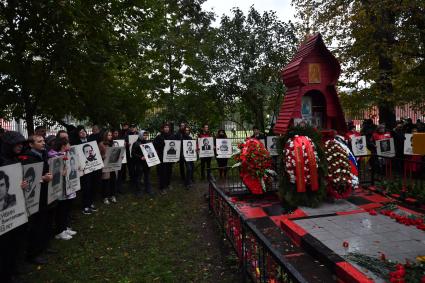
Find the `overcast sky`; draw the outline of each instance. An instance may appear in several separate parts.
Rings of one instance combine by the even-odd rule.
[[[261,12],[271,10],[275,11],[280,20],[285,21],[294,20],[295,9],[291,5],[291,0],[208,0],[203,4],[203,8],[207,10],[212,10],[219,16],[218,19],[224,14],[231,15],[231,9],[234,7],[239,7],[246,15],[250,6],[254,5],[255,9]]]

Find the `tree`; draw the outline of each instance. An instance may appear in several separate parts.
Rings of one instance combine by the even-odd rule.
[[[223,16],[217,33],[215,60],[213,68],[213,79],[219,91],[223,107],[227,113],[239,113],[242,119],[258,126],[264,130],[265,126],[265,113],[274,111],[280,105],[278,97],[283,93],[283,84],[280,77],[280,71],[289,61],[296,49],[297,40],[295,34],[295,26],[291,23],[285,23],[278,20],[274,12],[264,12],[261,16],[252,6],[246,17],[239,8],[233,8],[233,17]]]
[[[0,60],[0,101],[5,107],[1,114],[16,118],[25,119],[30,135],[34,127],[34,116],[59,121],[63,119],[65,115],[70,114],[77,118],[88,118],[94,122],[113,124],[119,119],[132,118],[143,114],[142,109],[146,109],[146,90],[137,86],[139,78],[133,72],[139,58],[139,50],[138,37],[141,25],[144,29],[155,26],[147,19],[148,27],[141,24],[147,17],[142,10],[149,7],[126,4],[116,0],[104,1],[27,1],[1,1],[0,6],[0,46],[2,50]],[[140,106],[133,111],[121,111],[126,105]],[[141,1],[143,5],[150,1]]]
[[[379,110],[379,119],[391,128],[395,123],[395,105],[410,102],[419,102],[424,100],[424,86],[421,82],[425,69],[424,61],[425,55],[424,47],[425,37],[425,20],[423,16],[425,9],[425,2],[416,0],[402,1],[387,0],[381,1],[359,0],[318,0],[312,1],[300,0],[291,1],[298,11],[298,15],[305,23],[307,32],[321,32],[328,43],[335,44],[339,47],[335,50],[344,68],[345,81],[343,85],[352,89],[354,93],[362,92],[354,97],[367,97],[363,102],[369,105],[377,105]]]

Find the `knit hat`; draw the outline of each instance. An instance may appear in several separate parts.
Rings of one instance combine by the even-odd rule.
[[[2,138],[3,143],[5,143],[11,145],[15,145],[20,143],[24,143],[26,139],[25,138],[21,133],[14,131],[8,131],[6,132],[5,132]]]

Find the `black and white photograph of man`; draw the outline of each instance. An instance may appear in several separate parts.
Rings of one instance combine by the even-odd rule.
[[[10,185],[9,180],[9,176],[5,174],[5,172],[4,171],[0,171],[0,211],[3,211],[16,205],[16,196],[12,194],[9,194]]]
[[[224,139],[224,140],[221,141],[221,143],[220,148],[219,146],[220,151],[224,152],[228,152],[229,150],[228,141]]]
[[[169,144],[170,147],[167,152],[167,155],[176,155],[175,142],[171,141]]]
[[[111,150],[110,156],[108,162],[109,164],[116,163],[118,162],[121,154],[121,149],[116,147],[113,147],[109,150]]]
[[[24,174],[24,180],[28,182],[28,186],[25,190],[28,199],[29,198],[33,198],[35,195],[36,184],[35,179],[35,175],[36,175],[35,171],[33,167],[29,167],[25,173]]]
[[[205,138],[202,140],[202,145],[201,149],[205,151],[206,150],[211,150],[211,145],[209,144],[209,140]]]
[[[391,147],[390,146],[390,141],[388,140],[381,140],[380,143],[381,152],[384,153],[390,151]]]
[[[147,153],[148,158],[154,158],[155,156],[154,152],[153,152],[151,147],[148,145],[144,145],[144,147]]]
[[[85,157],[86,159],[86,163],[91,162],[97,160],[96,155],[93,148],[90,144],[85,144],[82,149]]]
[[[275,150],[277,149],[277,137],[272,137],[271,142],[272,142],[270,146],[270,149]]]
[[[70,180],[77,178],[78,176],[76,161],[74,156],[71,156],[70,159],[70,170],[69,179],[72,179]]]
[[[59,158],[56,158],[53,162],[52,174],[53,176],[52,182],[52,186],[55,187],[59,184],[61,180],[62,172],[61,163]]]
[[[190,141],[187,141],[186,146],[187,144],[186,153],[188,155],[194,155],[195,153],[192,141],[188,140]]]

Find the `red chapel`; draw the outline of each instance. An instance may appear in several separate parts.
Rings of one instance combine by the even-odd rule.
[[[346,125],[344,116],[335,87],[341,71],[340,65],[338,61],[327,48],[324,43],[321,34],[318,33],[310,37],[298,48],[297,52],[291,61],[282,71],[282,75],[283,81],[287,89],[274,129],[275,134],[285,134],[290,126],[298,123],[302,121],[312,124],[313,126],[325,129],[334,129],[342,133],[346,131]]]

